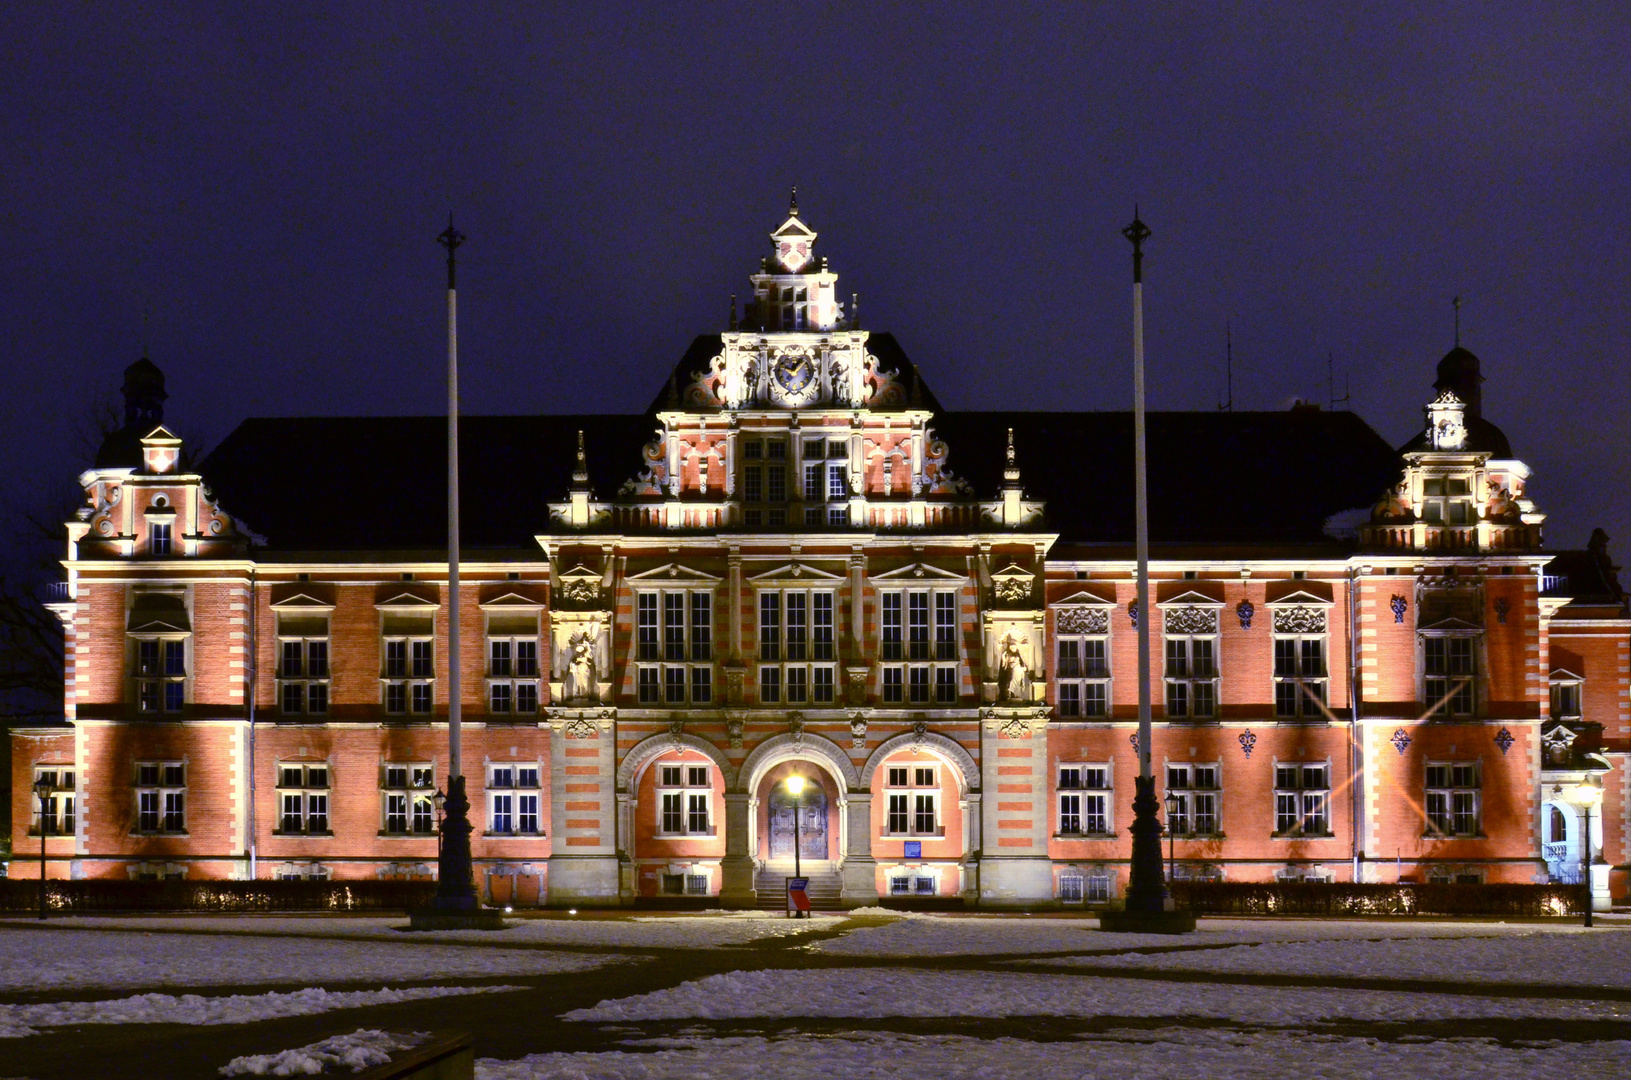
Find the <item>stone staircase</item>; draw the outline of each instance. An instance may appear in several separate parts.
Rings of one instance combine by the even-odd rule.
[[[844,910],[840,900],[842,881],[830,862],[822,861],[813,866],[807,863],[800,869],[809,882],[807,893],[814,911],[834,912]],[[794,875],[791,859],[784,864],[780,860],[768,864],[755,875],[755,887],[757,894],[757,907],[761,910],[780,913],[786,910],[785,879]]]

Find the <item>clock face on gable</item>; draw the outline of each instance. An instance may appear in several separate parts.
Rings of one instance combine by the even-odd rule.
[[[777,389],[789,402],[801,402],[812,397],[817,389],[817,377],[816,360],[809,349],[795,348],[781,351],[772,361],[771,375]]]

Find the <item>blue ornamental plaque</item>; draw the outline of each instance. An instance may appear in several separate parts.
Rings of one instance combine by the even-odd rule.
[[[920,841],[906,841],[904,844],[904,858],[911,859],[918,859],[922,857]]]

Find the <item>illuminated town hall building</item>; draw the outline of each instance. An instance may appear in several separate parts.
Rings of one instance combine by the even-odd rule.
[[[1150,632],[1155,665],[1153,759],[1159,794],[1177,796],[1170,818],[1178,877],[1523,882],[1578,879],[1587,842],[1597,903],[1625,893],[1630,619],[1601,540],[1582,553],[1546,551],[1525,468],[1481,411],[1479,361],[1459,347],[1440,362],[1419,435],[1397,450],[1353,414],[1316,410],[1150,415],[1152,610],[1134,603],[1132,415],[1118,412],[947,413],[893,337],[861,328],[797,207],[776,231],[739,320],[693,341],[644,415],[462,418],[462,706],[479,890],[496,904],[631,903],[679,894],[730,906],[777,900],[797,847],[817,898],[853,906],[900,895],[995,907],[1114,902],[1126,888],[1137,733],[1136,634]],[[164,378],[146,359],[126,370],[127,422],[80,477],[86,504],[68,528],[65,721],[13,733],[15,852],[37,850],[43,826],[51,877],[415,877],[435,872],[438,787],[447,781],[445,418],[259,419],[244,422],[193,470],[163,418]],[[796,811],[783,781],[796,772],[809,782]],[[52,783],[42,816],[31,789],[42,776]]]

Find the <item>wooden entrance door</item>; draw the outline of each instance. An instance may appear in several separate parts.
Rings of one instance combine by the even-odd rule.
[[[800,820],[797,830],[800,841],[800,857],[804,859],[826,859],[828,854],[827,831],[827,796],[821,788],[809,784],[799,799]],[[779,786],[771,791],[769,805],[769,858],[792,860],[795,829],[793,799]]]

